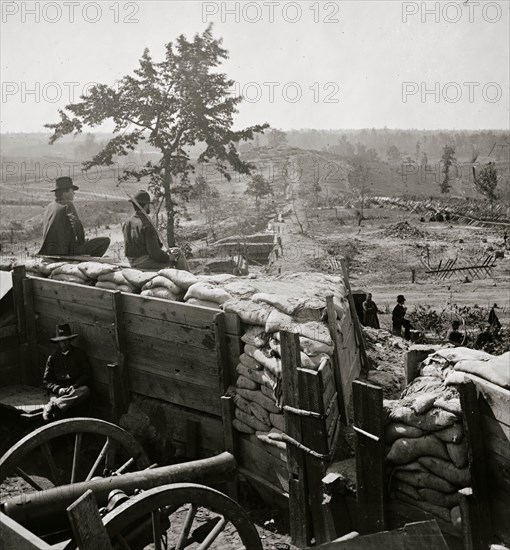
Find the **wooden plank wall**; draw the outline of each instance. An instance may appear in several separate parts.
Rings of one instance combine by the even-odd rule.
[[[164,416],[172,417],[172,425],[167,429],[181,439],[187,436],[182,430],[188,419],[203,424],[202,434],[217,434],[216,441],[203,435],[202,444],[207,451],[224,450],[222,430],[220,398],[223,392],[216,348],[217,314],[223,315],[219,310],[200,307],[130,294],[121,294],[123,330],[121,335],[126,373],[130,392],[166,402],[174,414]],[[45,279],[32,278],[33,304],[36,317],[37,341],[41,370],[47,356],[54,348],[48,338],[54,335],[56,323],[68,322],[79,335],[78,344],[86,350],[92,363],[94,392],[102,401],[108,403],[108,363],[116,363],[119,352],[119,336],[116,332],[113,291]],[[233,342],[237,339],[232,333],[237,327],[235,316],[227,319],[228,338]]]
[[[356,311],[346,313],[340,323],[339,333],[340,349],[340,365],[342,385],[342,390],[344,398],[344,402],[348,408],[352,393],[352,384],[355,379],[359,377],[361,370],[361,362],[356,340],[355,328],[352,315],[356,315]]]
[[[495,531],[506,543],[510,543],[510,526],[508,522],[508,512],[510,505],[510,391],[472,375],[465,375],[475,383],[479,391],[478,401],[481,417],[482,429],[485,435],[485,457],[488,469],[489,483],[489,493],[493,525]]]
[[[17,325],[14,323],[0,327],[0,386],[12,385],[22,383],[22,375],[20,367],[19,344],[19,340],[17,332]]]

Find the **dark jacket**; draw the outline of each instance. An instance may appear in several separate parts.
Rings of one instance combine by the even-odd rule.
[[[161,249],[162,244],[155,229],[141,212],[136,212],[123,226],[123,232],[125,247],[125,256],[129,259],[133,259],[148,255],[154,261],[163,264],[168,264],[171,260],[170,256]]]
[[[394,308],[392,312],[392,318],[393,324],[401,324],[404,319],[406,312],[406,307],[401,304],[397,304]]]
[[[49,204],[44,214],[43,223],[43,243],[39,253],[45,255],[74,255],[85,242],[85,236],[83,226],[79,218],[74,203],[62,204],[56,201]]]
[[[69,353],[65,355],[59,349],[49,356],[47,361],[43,378],[43,386],[50,391],[57,394],[59,389],[73,385],[77,386],[86,385],[90,377],[90,366],[88,358],[84,351],[76,347],[71,347]]]

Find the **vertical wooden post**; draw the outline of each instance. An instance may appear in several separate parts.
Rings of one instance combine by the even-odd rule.
[[[23,299],[25,319],[25,331],[27,348],[27,370],[26,375],[28,385],[39,386],[42,381],[42,373],[39,367],[39,360],[36,323],[33,299],[33,280],[26,278],[22,279],[23,293]]]
[[[362,534],[366,534],[383,531],[385,527],[385,485],[384,472],[385,458],[384,435],[383,396],[382,388],[360,381],[353,381],[353,390],[354,422],[353,428],[356,432],[356,469],[357,487],[356,494],[358,523],[357,530]]]
[[[127,366],[125,361],[126,345],[126,340],[123,311],[122,298],[122,294],[119,290],[112,294],[112,305],[114,316],[114,324],[115,340],[117,351],[117,392],[119,396],[117,407],[117,414],[120,415],[127,411],[130,400],[130,386]]]
[[[96,500],[92,491],[88,490],[71,505],[67,508],[67,512],[72,529],[75,543],[80,550],[113,550],[110,539],[104,526],[99,512]]]
[[[111,363],[107,365],[108,373],[108,385],[109,397],[111,408],[111,422],[118,424],[121,415],[120,412],[120,404],[122,401],[122,395],[121,386],[122,382],[120,378],[119,366],[115,363]]]
[[[462,411],[462,416],[468,453],[468,462],[471,478],[471,494],[461,494],[461,505],[464,542],[466,550],[480,549],[489,547],[492,531],[492,520],[490,512],[490,503],[489,488],[484,449],[484,438],[479,411],[476,388],[472,382],[458,385]]]
[[[333,296],[329,296],[326,298],[327,310],[327,316],[329,328],[334,345],[333,360],[333,369],[335,384],[337,395],[338,408],[341,420],[343,423],[347,423],[348,413],[344,397],[340,354],[341,346],[341,342],[338,334],[336,314],[333,301]]]
[[[225,313],[219,313],[214,316],[215,348],[218,368],[220,388],[221,395],[222,393],[223,395],[230,385],[231,380],[228,355],[228,350],[226,336],[226,332]]]
[[[311,529],[309,513],[305,459],[303,451],[292,445],[287,443],[287,464],[289,476],[289,507],[290,527],[292,543],[301,548],[307,546],[311,539]],[[298,408],[300,397],[299,393],[298,370],[301,365],[299,335],[281,331],[282,378],[283,404]],[[285,412],[285,433],[292,438],[301,443],[302,437],[301,417]]]
[[[26,314],[25,310],[24,289],[23,281],[26,277],[25,271],[25,267],[22,265],[14,267],[12,274],[13,294],[18,339],[19,343],[19,350],[21,366],[21,380],[23,384],[30,384],[31,380],[31,371],[29,347],[27,337]]]
[[[321,372],[304,369],[298,369],[299,403],[299,408],[314,415],[301,416],[302,443],[310,449],[323,455],[328,455],[329,449],[323,398],[324,390]],[[331,507],[325,497],[323,479],[326,473],[326,459],[321,459],[305,453],[306,478],[308,498],[313,526],[313,534],[316,545],[331,541],[337,536],[335,524]],[[286,415],[292,414],[286,411]]]
[[[365,349],[363,336],[359,320],[357,315],[354,301],[351,290],[349,279],[348,271],[345,259],[341,259],[342,272],[345,286],[348,292],[348,300],[355,331],[360,356],[361,366],[361,370],[367,375],[369,368],[369,364]]]

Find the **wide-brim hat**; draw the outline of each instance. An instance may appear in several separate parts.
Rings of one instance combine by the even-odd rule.
[[[62,190],[66,190],[71,188],[78,191],[79,187],[73,184],[73,182],[72,178],[65,176],[56,179],[56,185],[55,189],[51,190],[54,192]]]
[[[148,192],[143,190],[139,190],[130,200],[133,204],[137,204],[141,205],[150,204],[151,202],[151,198]]]
[[[56,325],[56,336],[49,339],[53,342],[57,342],[76,338],[79,335],[73,334],[69,325],[70,324],[62,324],[60,325]]]

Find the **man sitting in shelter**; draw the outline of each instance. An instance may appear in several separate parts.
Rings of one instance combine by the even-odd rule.
[[[90,394],[88,383],[90,376],[90,366],[87,356],[84,351],[77,347],[71,345],[71,341],[79,335],[73,334],[68,323],[56,326],[56,336],[49,339],[58,344],[58,349],[48,357],[43,378],[43,386],[52,393],[50,401],[43,410],[43,418],[46,422],[60,418],[69,408],[73,407],[87,399]]]
[[[56,179],[55,196],[55,201],[49,204],[44,214],[43,223],[43,244],[38,254],[54,256],[74,256],[85,255],[100,257],[104,255],[110,243],[110,239],[106,237],[100,237],[89,239],[85,239],[84,229],[73,202],[74,198],[74,192],[79,189],[73,182],[70,177],[60,177]]]
[[[465,342],[465,336],[459,331],[460,323],[459,321],[452,321],[452,330],[448,334],[447,338],[449,342],[457,346],[463,345]]]
[[[392,320],[394,334],[401,335],[402,326],[405,330],[405,339],[409,340],[411,336],[410,331],[412,327],[411,322],[407,319],[405,317],[407,309],[404,304],[406,300],[403,295],[397,295],[397,304],[393,310],[392,315]]]
[[[123,226],[123,232],[125,247],[125,255],[133,268],[141,269],[156,270],[172,267],[184,270],[189,270],[185,256],[179,248],[172,248],[167,252],[162,249],[162,243],[154,226],[149,218],[151,199],[147,191],[139,190],[130,201],[134,207],[135,213]]]

